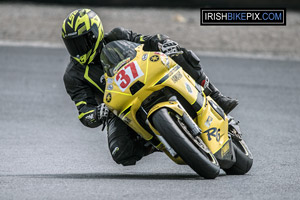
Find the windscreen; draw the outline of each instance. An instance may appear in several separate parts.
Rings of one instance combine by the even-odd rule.
[[[103,48],[101,52],[100,59],[106,73],[111,77],[114,75],[117,70],[115,68],[122,67],[118,64],[122,61],[125,63],[134,58],[135,58],[136,54],[135,48],[141,44],[123,40],[118,40],[109,43]]]

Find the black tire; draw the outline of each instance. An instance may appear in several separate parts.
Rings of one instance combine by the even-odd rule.
[[[236,162],[232,167],[228,169],[224,169],[225,173],[229,175],[243,175],[247,173],[251,168],[253,163],[253,158],[251,153],[246,145],[243,141],[240,141],[244,144],[244,148],[243,145],[238,141],[233,141],[234,153],[235,151],[236,158]]]
[[[220,169],[219,165],[212,163],[206,156],[202,154],[200,150],[199,151],[190,140],[182,131],[176,124],[166,108],[162,108],[154,113],[152,119],[153,124],[155,128],[163,137],[168,143],[178,154],[184,161],[188,165],[197,173],[201,176],[208,179],[212,179],[216,178],[219,174]]]

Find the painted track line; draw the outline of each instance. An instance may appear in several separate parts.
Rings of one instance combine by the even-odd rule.
[[[38,41],[17,41],[5,40],[0,40],[0,46],[4,46],[21,47],[31,47],[48,48],[64,48],[64,47],[63,43],[54,43]]]
[[[262,54],[248,53],[230,52],[223,52],[213,51],[215,52],[209,51],[195,51],[196,54],[199,55],[210,57],[236,58],[247,59],[269,60],[280,61],[300,61],[300,54],[299,56],[291,55],[276,55],[269,53],[260,53]]]
[[[250,53],[227,52],[222,52],[204,51],[193,51],[198,55],[210,57],[234,58],[249,59],[260,59],[264,60],[285,61],[300,61],[300,54],[298,57],[293,55],[277,55],[265,53],[258,54]],[[24,47],[31,47],[46,48],[50,48],[61,49],[65,48],[63,42],[59,43],[54,43],[38,41],[18,41],[4,40],[0,40],[0,46]]]

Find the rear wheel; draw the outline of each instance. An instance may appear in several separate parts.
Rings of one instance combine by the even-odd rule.
[[[233,144],[234,150],[236,157],[236,162],[232,167],[228,169],[224,169],[225,173],[229,175],[241,175],[245,174],[251,169],[253,162],[253,158],[251,153],[246,144],[243,140],[238,140],[234,138],[232,138],[233,140]]]
[[[220,168],[214,156],[210,153],[208,149],[202,141],[197,141],[192,139],[190,134],[181,127],[173,113],[169,113],[166,108],[162,108],[154,113],[152,119],[153,124],[155,128],[168,143],[185,162],[187,164],[196,172],[202,177],[212,179],[218,176]]]

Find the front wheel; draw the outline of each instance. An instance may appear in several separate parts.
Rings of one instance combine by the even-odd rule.
[[[191,140],[184,132],[179,126],[175,119],[170,114],[166,108],[162,108],[154,113],[152,119],[153,124],[155,128],[168,143],[184,161],[188,165],[196,172],[201,176],[205,178],[212,179],[216,178],[219,174],[220,169],[219,165],[208,158]]]

